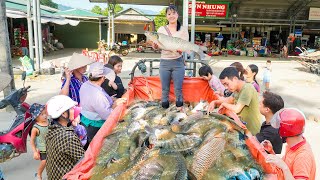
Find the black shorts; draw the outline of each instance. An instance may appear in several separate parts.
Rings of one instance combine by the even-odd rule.
[[[40,150],[40,160],[46,160],[47,155],[46,152],[41,152]]]

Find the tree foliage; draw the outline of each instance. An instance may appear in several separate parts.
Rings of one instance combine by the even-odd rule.
[[[57,9],[58,9],[58,4],[57,4],[53,2],[51,1],[53,0],[40,0],[40,4],[43,5]]]
[[[108,16],[109,9],[113,9],[116,15],[119,12],[123,10],[123,7],[121,5],[117,4],[114,5],[110,4],[109,3],[109,8],[102,9],[100,6],[95,5],[92,9],[91,11],[94,13],[106,16]]]
[[[160,11],[160,12],[154,19],[156,30],[158,30],[158,28],[167,24],[167,20],[165,16],[166,16],[166,12],[165,9],[166,11],[165,7],[164,9]]]
[[[102,15],[102,8],[99,6],[95,5],[92,9],[91,12]]]

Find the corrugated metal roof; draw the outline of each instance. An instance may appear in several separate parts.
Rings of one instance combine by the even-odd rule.
[[[6,0],[6,8],[9,9],[23,11],[23,12],[27,12],[27,2],[24,0]],[[41,11],[41,14],[48,15],[52,15],[53,13],[59,11],[56,9],[41,5],[40,7]]]
[[[126,20],[131,21],[129,20],[136,21],[152,21],[153,19],[152,17],[146,16],[141,12],[140,11],[133,8],[129,8],[124,10],[123,10],[115,15],[115,20]]]
[[[104,18],[107,16],[103,16],[99,14],[94,13],[90,11],[81,9],[69,9],[71,10],[61,11],[54,14],[59,15],[66,17],[81,18]]]

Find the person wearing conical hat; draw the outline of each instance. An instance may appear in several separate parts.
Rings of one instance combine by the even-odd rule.
[[[94,60],[92,60],[88,57],[77,53],[74,53],[71,58],[64,72],[65,74],[65,78],[62,84],[60,95],[64,95],[68,96],[73,100],[79,103],[80,103],[80,98],[79,93],[81,85],[89,79],[84,75],[85,71],[86,73],[87,65],[94,63]]]

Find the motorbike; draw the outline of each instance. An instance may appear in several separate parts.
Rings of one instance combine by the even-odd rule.
[[[128,55],[129,51],[129,48],[126,44],[125,46],[121,45],[114,45],[111,49],[110,54],[122,54],[124,56]]]
[[[26,72],[23,72],[22,76],[23,84],[23,88],[21,88],[12,92],[2,100],[0,102],[0,110],[8,106],[12,106],[16,113],[17,114],[13,120],[8,130],[0,132],[0,164],[7,161],[18,156],[23,153],[27,153],[27,137],[31,134],[31,130],[34,123],[31,119],[31,115],[29,112],[30,105],[27,103],[25,101],[30,86],[25,87]]]

